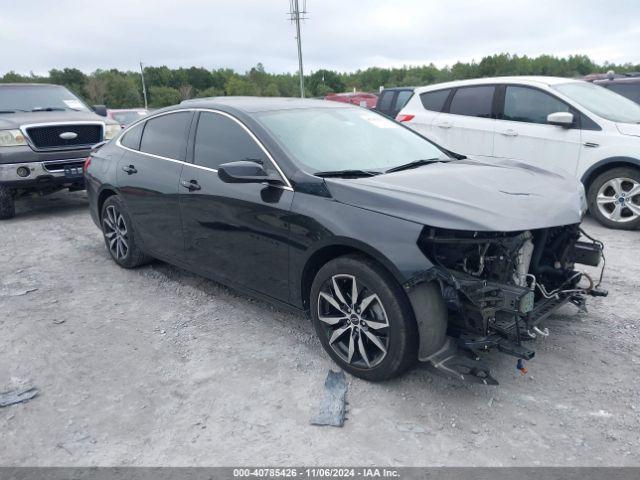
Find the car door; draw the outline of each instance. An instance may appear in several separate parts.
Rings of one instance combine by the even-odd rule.
[[[579,128],[578,112],[561,100],[551,94],[534,87],[515,85],[501,86],[500,110],[496,124],[496,132],[494,142],[494,156],[518,160],[550,170],[565,173],[575,174],[581,150],[581,132]],[[576,119],[575,126],[569,128],[547,124],[547,115],[557,112],[572,112]]]
[[[157,116],[136,126],[124,135],[121,144],[126,150],[119,163],[117,176],[120,193],[133,220],[136,232],[140,237],[145,250],[157,257],[168,260],[179,260],[183,257],[184,245],[178,198],[180,177],[185,159],[187,135],[193,115],[193,111],[181,111]],[[142,136],[139,142],[135,142],[138,135]]]
[[[454,152],[467,155],[484,156],[492,156],[495,122],[493,105],[495,89],[495,85],[475,85],[477,86],[460,87],[455,90],[452,97],[448,99],[443,111],[433,121],[432,129],[434,133],[433,139],[442,146]]]
[[[242,286],[284,301],[288,301],[288,243],[289,231],[287,219],[294,193],[290,187],[251,183],[224,183],[217,175],[217,167],[224,163],[243,160],[261,162],[267,170],[277,172],[275,165],[263,147],[240,121],[223,112],[204,111],[199,113],[193,137],[192,162],[185,165],[181,180],[180,203],[187,261],[204,275]]]

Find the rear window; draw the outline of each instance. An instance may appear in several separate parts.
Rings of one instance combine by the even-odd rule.
[[[420,96],[421,101],[425,109],[430,111],[441,112],[448,97],[450,93],[451,89],[444,89],[446,90],[441,90],[422,93]]]
[[[492,114],[492,105],[495,86],[476,86],[474,87],[466,87],[457,89],[451,102],[449,113],[470,116],[485,118],[491,118]]]
[[[144,126],[143,122],[133,127],[124,134],[120,142],[124,146],[131,149],[139,150],[140,146],[140,142]]]
[[[413,91],[409,90],[404,90],[399,92],[398,93],[396,98],[395,107],[394,111],[398,112],[404,107],[412,96],[413,95]]]
[[[184,160],[185,154],[185,148],[187,132],[191,118],[193,112],[179,112],[159,116],[146,122],[142,137],[140,148],[142,152],[153,154],[171,159]]]

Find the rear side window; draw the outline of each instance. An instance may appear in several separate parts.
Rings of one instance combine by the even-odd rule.
[[[546,93],[536,89],[517,86],[507,86],[505,93],[504,111],[501,119],[507,120],[531,123],[546,124],[548,115],[557,112],[569,112],[570,108],[567,104]]]
[[[394,93],[393,91],[388,91],[382,93],[379,98],[377,104],[377,109],[383,113],[387,114],[391,112],[392,101]]]
[[[395,103],[395,107],[394,110],[396,113],[400,111],[407,103],[412,96],[413,95],[413,91],[408,90],[405,90],[398,92]]]
[[[612,83],[605,86],[610,90],[623,96],[635,102],[640,104],[640,83],[617,83],[619,84]]]
[[[441,112],[448,97],[450,93],[450,88],[445,90],[441,90],[422,93],[420,96],[421,101],[425,109],[430,111]]]
[[[187,133],[192,115],[192,112],[178,112],[159,116],[147,121],[142,136],[140,147],[141,152],[153,154],[171,159],[184,160]]]
[[[132,128],[125,133],[122,138],[120,142],[125,147],[136,150],[139,150],[142,133],[144,127],[144,123],[141,123]]]
[[[223,115],[213,113],[201,112],[196,132],[194,151],[194,161],[196,165],[216,169],[222,164],[237,161],[256,161],[264,165],[267,170],[271,165],[264,152],[253,139],[237,122]]]
[[[492,114],[492,105],[495,86],[476,86],[474,87],[466,87],[457,89],[451,102],[449,112],[453,114],[487,118],[491,118]]]

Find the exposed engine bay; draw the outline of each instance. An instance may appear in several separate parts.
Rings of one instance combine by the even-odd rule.
[[[535,355],[531,340],[549,335],[549,331],[543,326],[544,320],[563,305],[571,303],[585,310],[585,296],[607,296],[607,291],[599,289],[604,269],[603,244],[588,235],[577,224],[543,229],[503,233],[457,231],[425,227],[419,241],[420,247],[436,266],[442,291],[449,313],[448,334],[457,340],[457,345],[478,359],[480,353],[495,347],[522,360],[529,360]],[[469,375],[484,383],[497,383],[490,375],[487,368],[453,358],[454,345],[446,345],[431,361],[468,380]],[[577,268],[578,264],[596,267],[603,263],[597,280]],[[443,360],[459,364],[445,366]]]

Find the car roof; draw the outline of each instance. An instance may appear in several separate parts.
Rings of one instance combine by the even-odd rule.
[[[412,91],[419,87],[411,86],[404,86],[402,87],[394,87],[384,88],[383,91],[403,91],[407,90]]]
[[[47,83],[38,83],[34,82],[30,83],[24,83],[20,82],[18,83],[0,83],[0,87],[4,87],[8,86],[13,87],[33,87],[38,86],[57,87],[64,88],[64,86],[55,84]]]
[[[180,105],[183,109],[184,107],[195,108],[210,108],[223,107],[232,108],[247,113],[282,110],[314,108],[357,108],[350,104],[318,99],[284,98],[286,97],[258,97],[225,96],[221,97],[210,97],[206,98],[185,100]]]
[[[582,80],[561,77],[543,76],[504,76],[502,77],[489,77],[455,81],[436,84],[416,88],[416,93],[420,93],[432,90],[457,87],[499,83],[508,84],[522,84],[534,86],[548,86],[571,82],[582,82]]]
[[[593,80],[592,83],[599,85],[602,85],[612,83],[640,83],[640,76],[625,76],[623,77],[616,77],[610,80],[609,78]]]

